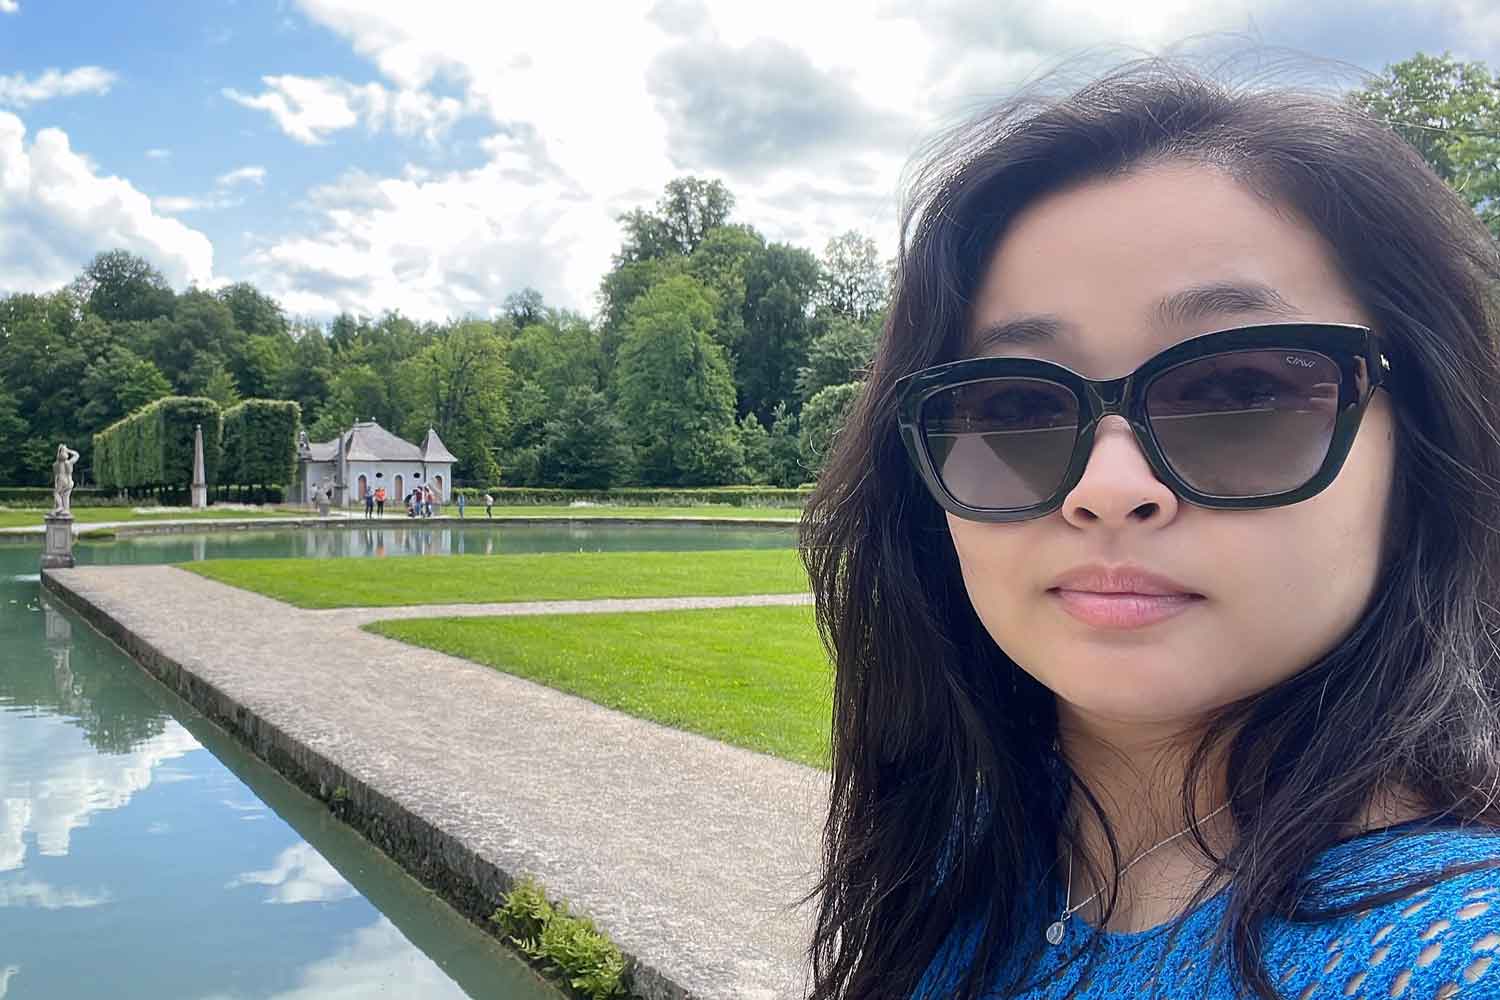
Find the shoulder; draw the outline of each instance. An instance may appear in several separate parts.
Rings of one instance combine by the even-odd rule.
[[[1500,997],[1500,877],[1500,831],[1451,829],[1402,835],[1372,835],[1334,848],[1312,871],[1326,880],[1319,890],[1334,904],[1388,892],[1421,877],[1440,876],[1434,883],[1343,917],[1310,924],[1295,922],[1282,925],[1283,942],[1279,974],[1288,996],[1360,996],[1401,998]]]

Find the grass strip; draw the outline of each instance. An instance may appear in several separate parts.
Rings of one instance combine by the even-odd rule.
[[[181,564],[183,568],[215,580],[309,609],[645,597],[712,596],[807,592],[809,584],[794,548],[674,552],[549,553],[484,556],[434,556],[386,561],[357,557],[326,559],[224,559]]]
[[[646,613],[423,619],[381,622],[366,626],[368,631],[470,660],[561,690],[634,716],[810,766],[827,768],[831,707],[831,671],[816,632],[811,607],[758,607]]]
[[[686,517],[723,519],[736,518],[785,521],[795,523],[801,516],[800,508],[772,507],[739,507],[723,504],[711,504],[682,506],[619,505],[594,504],[581,506],[535,505],[518,505],[493,508],[494,519],[521,517],[545,517],[657,519]],[[464,519],[484,519],[484,506],[469,504]],[[456,508],[450,505],[442,510],[446,516],[456,516]]]
[[[268,509],[251,511],[218,509],[166,508],[144,512],[126,507],[78,507],[71,510],[75,522],[86,524],[113,522],[219,519],[225,520],[260,519],[294,516],[308,516],[307,512],[276,509]],[[0,508],[0,528],[21,527],[41,527],[47,510],[39,508]]]

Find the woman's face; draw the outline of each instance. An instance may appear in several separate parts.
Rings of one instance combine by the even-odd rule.
[[[970,599],[992,638],[1017,664],[1058,695],[1060,718],[1114,725],[1191,723],[1210,710],[1273,685],[1312,663],[1348,633],[1368,602],[1376,580],[1394,461],[1393,426],[1387,397],[1376,392],[1339,478],[1318,496],[1293,506],[1253,511],[1211,511],[1182,502],[1156,478],[1122,417],[1102,421],[1084,476],[1057,513],[1020,523],[984,524],[947,517]],[[1167,346],[1202,333],[1239,325],[1296,320],[1370,325],[1321,238],[1216,169],[1168,163],[1078,186],[1039,201],[1018,216],[996,248],[977,294],[969,333],[1024,316],[1055,316],[1062,331],[1046,342],[988,352],[1045,358],[1097,379],[1122,376]],[[1077,571],[1139,571],[1167,578],[1186,594],[1168,617],[1143,624],[1117,612],[1129,598],[1097,596],[1113,587],[1066,579]],[[1206,284],[1269,288],[1284,304],[1273,311],[1227,295],[1192,317],[1164,318],[1156,306],[1168,295]]]

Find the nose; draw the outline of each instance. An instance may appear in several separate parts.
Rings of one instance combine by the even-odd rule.
[[[1132,430],[1123,417],[1112,415],[1104,418],[1097,427],[1091,453],[1082,478],[1065,499],[1061,512],[1066,522],[1077,528],[1124,528],[1135,525],[1160,529],[1176,518],[1180,502],[1174,493],[1156,477]]]

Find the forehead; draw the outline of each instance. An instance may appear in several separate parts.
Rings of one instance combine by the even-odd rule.
[[[1018,215],[990,255],[971,314],[966,353],[1022,354],[1052,358],[1104,377],[1123,373],[1163,347],[1201,333],[1243,323],[1295,320],[1368,324],[1368,320],[1342,275],[1331,249],[1317,232],[1215,168],[1184,164],[1162,164],[1121,176],[1091,181],[1041,199]],[[982,344],[981,334],[1009,327],[998,343]]]

